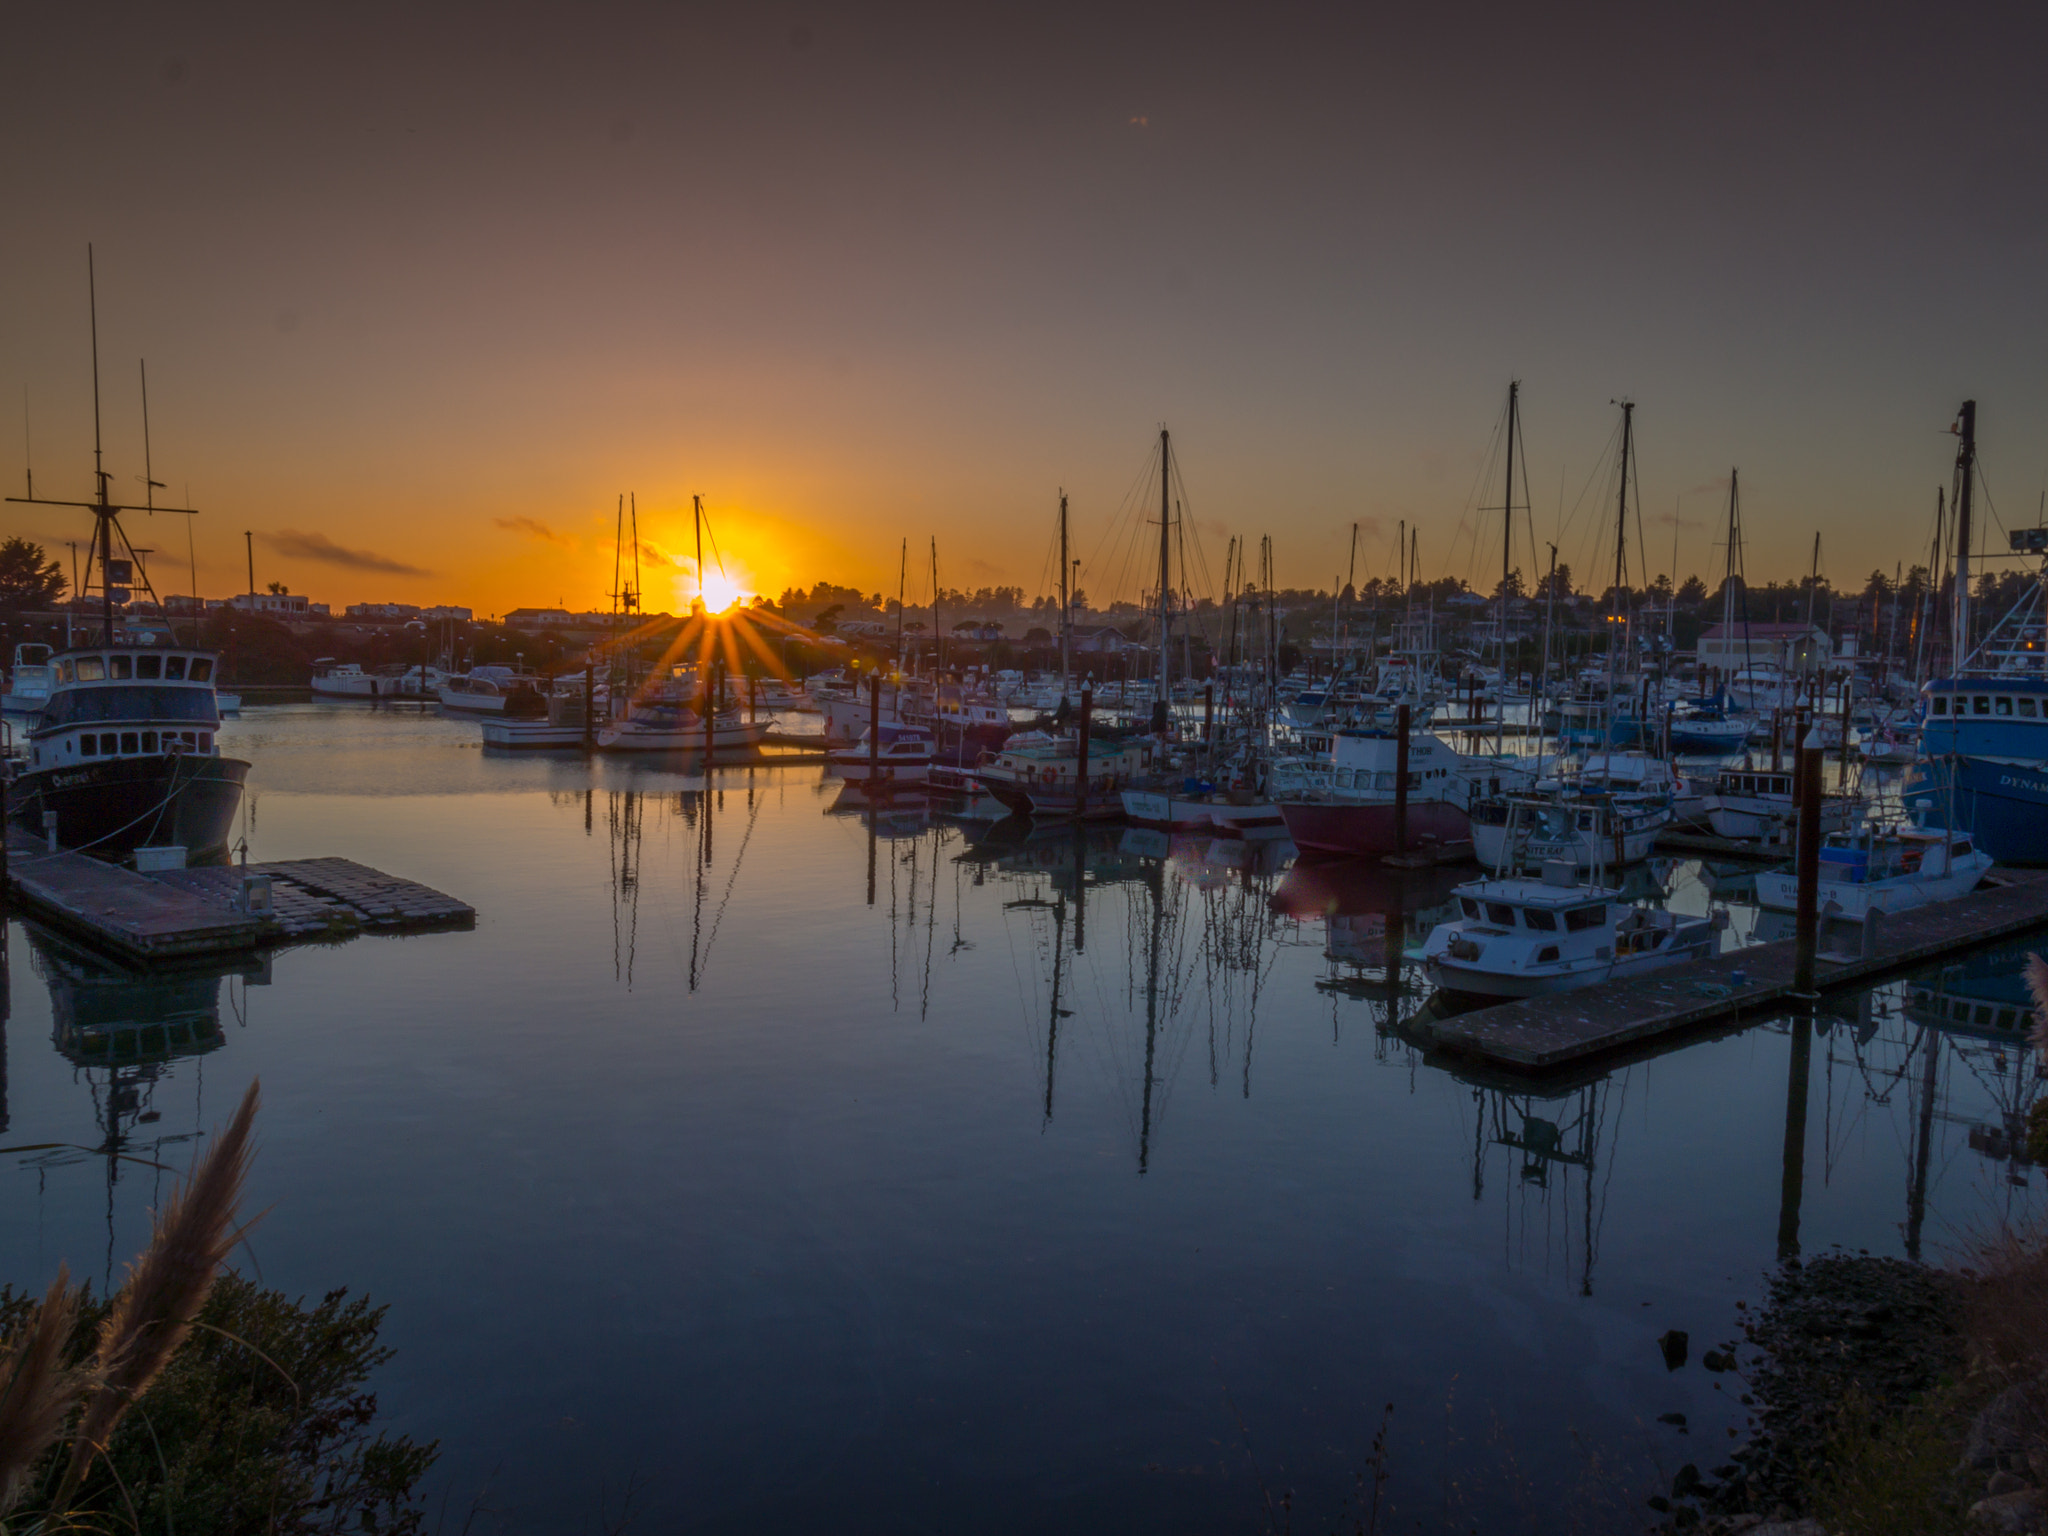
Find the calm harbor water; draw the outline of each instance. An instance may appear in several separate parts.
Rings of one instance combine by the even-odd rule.
[[[391,1304],[381,1399],[397,1427],[444,1443],[431,1491],[453,1531],[487,1489],[486,1530],[584,1530],[637,1479],[645,1529],[1255,1530],[1286,1490],[1301,1529],[1337,1523],[1391,1402],[1388,1496],[1406,1517],[1547,1528],[1546,1499],[1599,1484],[1630,1508],[1683,1461],[1713,1466],[1740,1417],[1731,1378],[1666,1369],[1655,1339],[1675,1326],[1700,1350],[1728,1338],[1781,1251],[1927,1252],[2038,1206],[2043,1176],[2012,1159],[2001,1132],[2038,1092],[2033,1059],[2018,1042],[2020,946],[1839,1001],[1815,1027],[1772,1021],[1535,1094],[1428,1065],[1385,1026],[1426,1003],[1413,970],[1388,987],[1387,933],[1419,938],[1458,876],[1295,869],[1237,847],[1091,832],[1078,893],[1073,835],[1004,842],[916,813],[848,814],[816,765],[687,774],[642,763],[485,755],[469,722],[309,704],[250,710],[222,739],[255,763],[246,818],[252,859],[344,854],[474,902],[476,931],[283,951],[262,972],[166,981],[118,976],[15,921],[9,931],[5,1144],[60,1141],[182,1164],[254,1075],[265,1085],[253,1203],[269,1209],[245,1256],[268,1283],[313,1296],[342,1284]],[[143,1241],[158,1176],[82,1150],[0,1158],[1,1279],[40,1287],[60,1260],[104,1282]],[[108,1065],[79,1051],[82,1023],[164,1024]],[[1739,872],[1670,868],[1673,904],[1699,910]]]

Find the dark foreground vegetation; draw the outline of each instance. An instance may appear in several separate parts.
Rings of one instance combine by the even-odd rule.
[[[232,1122],[156,1220],[151,1240],[114,1296],[99,1300],[61,1274],[40,1299],[0,1291],[0,1529],[23,1536],[73,1532],[309,1533],[419,1531],[424,1517],[412,1490],[435,1460],[437,1448],[372,1430],[378,1405],[363,1383],[390,1354],[376,1342],[383,1312],[337,1291],[311,1306],[219,1269],[243,1235],[236,1221],[256,1104],[253,1085]]]

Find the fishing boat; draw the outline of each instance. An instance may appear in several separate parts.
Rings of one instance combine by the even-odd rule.
[[[26,642],[15,646],[13,665],[8,674],[6,690],[0,697],[0,713],[37,714],[49,700],[52,676],[51,660],[53,648],[45,644]]]
[[[471,714],[503,714],[533,718],[545,716],[550,688],[547,679],[502,665],[488,664],[472,667],[468,673],[445,676],[434,691],[444,711]]]
[[[105,856],[126,854],[141,846],[178,846],[191,858],[217,852],[226,846],[250,764],[220,754],[217,739],[220,718],[212,686],[218,659],[210,652],[117,646],[110,633],[106,644],[61,652],[54,658],[52,694],[28,735],[25,765],[6,792],[8,819],[41,836],[51,815],[60,845]]]
[[[1569,861],[1544,864],[1540,877],[1487,878],[1460,885],[1456,891],[1461,916],[1434,929],[1424,945],[1424,971],[1438,988],[1450,995],[1488,1001],[1546,995],[1653,972],[1717,954],[1726,913],[1695,917],[1628,905],[1618,887],[1582,883]]]
[[[311,690],[316,697],[339,699],[384,699],[433,697],[448,679],[441,669],[393,664],[368,670],[355,663],[319,658],[313,664]]]
[[[1819,898],[1822,911],[1850,919],[1860,919],[1868,912],[1892,913],[1963,895],[1974,889],[1995,864],[1989,855],[1973,847],[1970,834],[1908,825],[1882,829],[1873,826],[1828,838],[1820,851]],[[1769,910],[1796,911],[1799,885],[1795,873],[1772,870],[1756,875],[1758,903]]]
[[[115,603],[126,602],[136,577],[162,606],[119,520],[128,509],[194,515],[191,508],[155,508],[149,465],[145,395],[145,506],[136,509],[112,503],[100,444],[96,344],[94,345],[95,497],[85,503],[27,496],[9,501],[88,510],[95,520],[81,596],[97,581],[100,598],[100,643],[75,644],[47,659],[49,696],[28,732],[24,762],[4,792],[7,819],[68,848],[104,857],[122,857],[143,846],[179,849],[181,859],[221,854],[231,833],[250,764],[221,754],[218,743],[217,656],[208,650],[149,644],[157,636],[118,633]],[[126,554],[115,557],[117,538]]]
[[[635,705],[630,717],[609,724],[596,735],[596,748],[606,752],[703,752],[707,737],[704,717],[695,709],[683,704],[656,703]],[[770,729],[769,721],[747,722],[738,711],[724,711],[714,715],[708,737],[713,751],[758,747]]]
[[[1473,807],[1471,833],[1474,854],[1483,866],[1504,873],[1565,860],[1580,874],[1604,867],[1619,868],[1649,858],[1659,836],[1674,818],[1670,798],[1655,794],[1611,794],[1574,788],[1552,796],[1514,796],[1481,802]]]
[[[1726,767],[1717,774],[1705,804],[1707,817],[1715,835],[1733,840],[1770,842],[1787,836],[1798,815],[1794,800],[1795,775],[1790,771],[1768,768]],[[1865,803],[1852,793],[1823,794],[1821,828],[1824,834],[1846,832],[1861,820]]]
[[[1396,777],[1402,747],[1395,732],[1372,729],[1350,729],[1333,732],[1328,760],[1307,770],[1305,786],[1275,797],[1289,836],[1302,849],[1379,857],[1397,852]],[[1528,786],[1532,777],[1528,770],[1495,758],[1466,758],[1432,733],[1410,730],[1407,748],[1406,839],[1411,846],[1464,842],[1471,836],[1470,808],[1479,799]]]
[[[1114,820],[1122,815],[1121,791],[1141,778],[1151,765],[1152,743],[1144,739],[1090,740],[1084,781],[1078,740],[1072,737],[1050,738],[1033,732],[1034,739],[1012,738],[1001,751],[986,755],[974,771],[975,781],[1013,813],[1040,818],[1070,818],[1080,815]]]
[[[935,759],[932,737],[923,729],[906,724],[882,722],[852,747],[833,749],[826,754],[829,770],[848,779],[904,784],[923,784]]]

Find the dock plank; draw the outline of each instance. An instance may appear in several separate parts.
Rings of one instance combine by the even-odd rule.
[[[1425,1047],[1503,1067],[1542,1072],[1769,1008],[1793,997],[1795,942],[1785,940],[1740,950],[1645,977],[1489,1007],[1446,1019],[1416,1019],[1402,1030]],[[1881,919],[1876,957],[1823,955],[1816,967],[1815,986],[1824,991],[1873,981],[1939,956],[2048,925],[2048,875],[2001,872],[2001,882],[1960,898]]]

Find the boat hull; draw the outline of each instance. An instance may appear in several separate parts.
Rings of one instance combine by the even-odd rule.
[[[1970,833],[1975,844],[2000,864],[2048,865],[2048,765],[2026,761],[1946,757],[1920,760],[1910,773],[1903,797],[1909,809],[1925,810],[1928,824]]]
[[[688,728],[636,728],[637,723],[629,721],[604,728],[596,742],[598,750],[611,752],[702,753],[706,736],[701,725]],[[716,725],[711,734],[712,751],[754,747],[761,743],[770,729],[768,722]]]
[[[1994,862],[1989,857],[1966,856],[1954,873],[1925,878],[1878,881],[1865,885],[1839,881],[1823,881],[1819,887],[1819,905],[1824,914],[1858,921],[1871,911],[1889,914],[1959,897],[1975,889]],[[1766,910],[1797,911],[1798,884],[1796,875],[1781,871],[1759,872],[1755,882],[1758,904]]]
[[[1291,801],[1278,804],[1289,837],[1299,848],[1328,852],[1381,857],[1398,852],[1393,802],[1352,803],[1317,801]],[[1407,843],[1411,849],[1421,844],[1462,842],[1471,836],[1470,818],[1464,809],[1442,800],[1417,800],[1407,805]]]
[[[128,853],[138,846],[183,845],[193,857],[226,848],[250,765],[244,760],[195,753],[121,758],[25,773],[7,789],[7,819],[41,837],[45,812],[56,813],[56,838],[62,846],[103,855]]]

